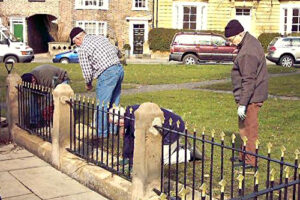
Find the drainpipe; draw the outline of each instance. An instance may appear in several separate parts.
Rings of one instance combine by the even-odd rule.
[[[153,0],[152,13],[152,30],[154,28],[154,24],[155,10],[155,0]]]
[[[158,28],[158,0],[157,0],[156,5],[156,28]]]

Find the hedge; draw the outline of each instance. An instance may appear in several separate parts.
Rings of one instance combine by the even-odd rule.
[[[280,33],[263,33],[259,35],[258,40],[261,42],[262,46],[263,47],[265,52],[267,52],[267,48],[269,44],[273,39],[273,38],[277,37],[281,35]]]
[[[174,36],[177,32],[196,32],[193,30],[189,30],[175,29],[157,28],[153,28],[149,33],[149,38],[148,40],[150,49],[154,51],[169,51],[170,47],[170,45]],[[196,31],[199,32],[212,32],[214,33],[223,35],[225,33],[221,31],[212,31],[206,30],[204,31]]]

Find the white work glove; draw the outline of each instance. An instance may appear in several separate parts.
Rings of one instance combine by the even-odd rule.
[[[246,106],[240,105],[238,108],[237,113],[239,117],[243,120],[246,118]]]

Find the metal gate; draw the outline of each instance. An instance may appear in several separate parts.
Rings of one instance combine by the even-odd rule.
[[[134,42],[133,40],[134,45],[133,52],[135,54],[143,54],[144,35],[145,29],[145,25],[143,24],[134,24],[133,32],[134,38]]]

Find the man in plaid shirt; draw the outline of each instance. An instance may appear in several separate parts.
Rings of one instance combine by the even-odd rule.
[[[96,92],[97,99],[100,101],[100,105],[104,104],[105,105],[109,104],[111,107],[114,104],[119,106],[121,90],[121,86],[123,79],[124,75],[124,71],[122,66],[118,57],[118,51],[117,47],[110,43],[106,37],[98,35],[92,35],[86,34],[84,30],[79,27],[74,27],[70,33],[71,45],[75,44],[80,48],[78,52],[79,57],[79,61],[83,74],[85,80],[87,92],[93,89],[92,83],[93,79],[97,79]],[[107,124],[106,113],[104,113],[104,122],[102,125],[102,114],[103,113],[99,112],[99,118],[98,135],[107,135]]]

